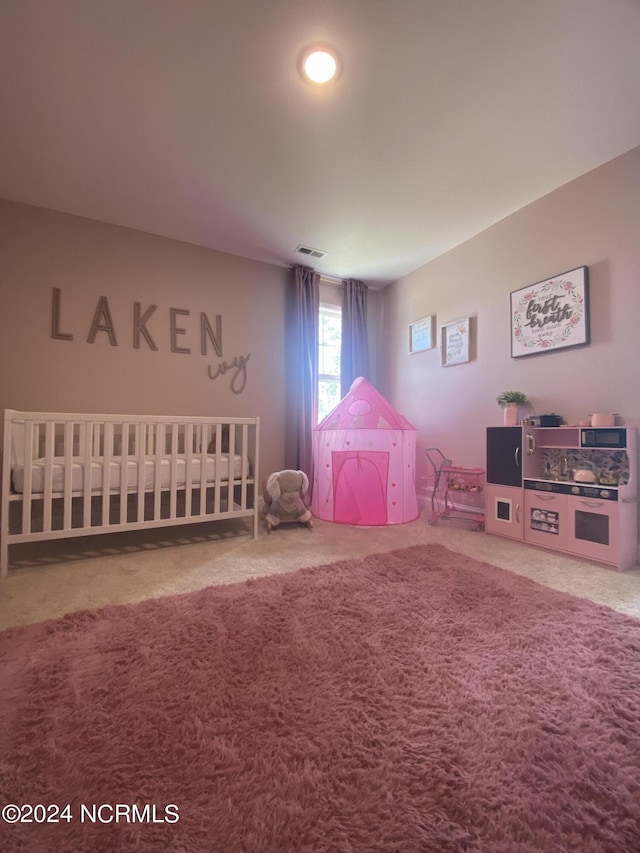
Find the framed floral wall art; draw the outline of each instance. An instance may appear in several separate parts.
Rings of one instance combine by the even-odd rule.
[[[590,340],[588,286],[588,268],[583,266],[514,291],[510,294],[511,316],[511,354],[513,358],[588,344]]]

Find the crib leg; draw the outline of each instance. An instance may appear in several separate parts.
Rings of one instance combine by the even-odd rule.
[[[0,577],[5,578],[8,574],[8,544],[5,538],[2,538],[2,541],[0,545]]]

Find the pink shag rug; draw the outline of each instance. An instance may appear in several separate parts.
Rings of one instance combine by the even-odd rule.
[[[9,810],[0,826],[0,849],[7,851],[147,851],[245,853],[315,852],[484,853],[629,853],[640,850],[640,621],[544,587],[437,545],[419,546],[169,598],[78,613],[51,622],[11,629],[0,635],[2,704],[0,715],[2,804],[57,807],[18,812],[29,823],[11,823],[17,812]]]

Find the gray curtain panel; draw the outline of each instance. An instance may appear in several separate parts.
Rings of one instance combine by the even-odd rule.
[[[342,302],[342,335],[341,358],[341,398],[347,394],[354,379],[360,376],[368,379],[369,367],[369,360],[367,330],[367,298],[368,286],[361,281],[349,279],[343,281]]]
[[[319,289],[319,274],[307,267],[297,266],[292,269],[287,296],[287,355],[286,359],[287,405],[285,462],[287,468],[304,471],[308,475],[311,491],[313,480],[312,432],[317,420]],[[312,498],[309,491],[307,502]]]

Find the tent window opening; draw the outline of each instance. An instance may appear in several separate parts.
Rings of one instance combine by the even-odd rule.
[[[340,306],[320,302],[319,319],[318,350],[318,423],[340,403],[340,395],[341,389],[340,380],[341,334],[341,310]]]

